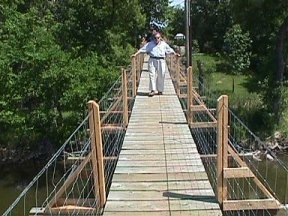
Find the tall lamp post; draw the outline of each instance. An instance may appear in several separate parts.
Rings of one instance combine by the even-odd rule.
[[[186,43],[185,47],[186,57],[186,67],[192,66],[192,23],[191,6],[191,0],[185,0],[185,23]]]

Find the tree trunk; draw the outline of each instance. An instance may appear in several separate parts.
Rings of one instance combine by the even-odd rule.
[[[276,51],[277,62],[276,81],[276,86],[280,86],[281,87],[283,86],[284,76],[285,67],[284,52],[285,47],[284,44],[288,31],[288,15],[280,27],[277,38]],[[280,113],[282,101],[282,98],[281,91],[278,91],[274,101],[274,106],[273,108],[277,118],[278,121],[278,123],[281,118],[281,113]]]

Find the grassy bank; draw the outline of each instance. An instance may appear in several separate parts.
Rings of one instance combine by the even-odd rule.
[[[262,100],[261,93],[257,89],[257,81],[250,75],[249,71],[236,75],[231,72],[227,68],[225,60],[217,56],[213,56],[202,54],[197,55],[193,56],[193,70],[197,76],[199,72],[197,65],[197,61],[201,61],[202,65],[204,78],[205,88],[209,89],[210,93],[217,98],[222,94],[228,95],[229,99],[229,105],[237,115],[241,119],[244,121],[251,130],[259,134],[264,135],[269,134],[271,129],[266,126],[268,121],[267,114],[264,109],[265,107]]]

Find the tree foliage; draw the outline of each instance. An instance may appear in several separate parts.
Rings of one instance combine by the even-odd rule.
[[[233,71],[237,73],[241,72],[249,68],[250,64],[251,51],[250,50],[251,44],[252,42],[249,36],[249,32],[244,33],[241,28],[240,25],[235,25],[227,31],[224,37],[224,50],[228,57],[231,66]]]
[[[87,101],[91,99],[99,100],[105,91],[109,88],[119,75],[119,66],[124,66],[129,63],[131,54],[135,51],[139,31],[144,28],[147,14],[140,13],[143,9],[138,0],[126,1],[105,0],[93,1],[89,0],[79,1],[66,0],[62,1],[3,1],[0,6],[0,83],[1,87],[0,96],[0,146],[12,148],[28,148],[35,147],[36,150],[47,143],[51,143],[56,146],[63,142],[83,117],[86,111]]]
[[[287,68],[285,70],[285,65],[287,66],[287,50],[288,46],[286,42],[288,27],[288,2],[284,0],[275,1],[267,0],[257,0],[259,1],[247,0],[245,1],[237,0],[232,3],[233,16],[235,20],[241,24],[250,34],[253,41],[252,48],[255,58],[253,59],[255,67],[253,68],[257,74],[265,79],[269,78],[269,87],[265,93],[265,95],[270,95],[270,92],[276,91],[272,94],[276,95],[272,101],[270,96],[266,97],[266,103],[272,108],[271,111],[276,117],[277,123],[281,119],[282,111],[284,105],[282,91],[276,90],[279,86],[282,86],[285,81],[285,73],[287,73]],[[242,11],[238,11],[240,7]]]
[[[198,41],[200,46],[200,52],[207,52],[220,54],[224,54],[222,49],[224,44],[225,33],[235,25],[239,24],[243,32],[249,32],[249,36],[252,41],[251,46],[250,70],[254,76],[255,84],[259,83],[265,87],[258,91],[264,99],[263,104],[268,116],[273,116],[273,120],[277,123],[287,124],[281,116],[287,107],[284,93],[286,88],[288,59],[287,52],[288,46],[287,42],[288,22],[288,0],[282,0],[277,1],[269,0],[223,0],[219,1],[203,0],[193,1],[191,9],[192,17],[192,37]],[[243,66],[248,65],[247,57],[238,59],[245,64],[237,63],[237,54],[235,53],[234,59],[236,62],[231,65],[237,66],[236,70],[242,70]],[[170,26],[171,29],[178,29],[177,21],[170,23],[175,26]],[[235,47],[241,54],[245,46],[238,44],[239,48]],[[179,17],[178,21],[183,18]]]
[[[169,14],[168,21],[167,33],[168,31],[169,36],[173,37],[178,33],[186,34],[185,33],[185,13],[184,9],[180,7],[175,7],[177,8],[170,8],[170,12],[171,11]]]
[[[231,27],[232,25],[231,13],[229,5],[230,0],[216,1],[204,0],[200,0],[193,3],[191,7],[192,21],[192,37],[198,41],[201,51],[208,52],[213,52],[220,51],[223,46],[223,38],[227,28]]]

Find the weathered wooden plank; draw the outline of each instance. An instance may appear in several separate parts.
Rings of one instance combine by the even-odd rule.
[[[84,206],[82,207],[92,206],[95,202],[96,204],[96,200],[92,198],[85,199],[81,199],[77,198],[78,199],[72,198],[62,198],[58,199],[56,204],[54,205],[57,206],[69,206],[67,205],[72,206]]]
[[[242,167],[238,168],[224,168],[223,173],[224,178],[242,178],[255,177],[251,170],[247,167]]]
[[[149,215],[158,216],[170,216],[170,211],[166,210],[167,211],[140,211],[142,212],[138,211],[126,211],[122,212],[114,211],[109,211],[105,210],[105,216],[137,216],[135,215],[140,216],[145,216]]]
[[[222,215],[222,214],[221,210],[217,209],[212,210],[206,209],[200,210],[202,209],[196,209],[195,211],[191,210],[185,211],[183,210],[179,211],[171,210],[170,213],[171,211],[171,216],[218,216]]]
[[[155,136],[159,136],[163,138],[169,137],[173,137],[172,136],[178,139],[192,139],[191,135],[189,135],[190,131],[188,130],[186,133],[184,129],[180,127],[175,128],[166,128],[162,130],[159,126],[159,128],[153,128],[157,131],[150,131],[152,130],[146,131],[142,130],[145,129],[150,129],[152,128],[143,127],[134,129],[128,129],[127,134],[126,132],[127,137],[125,137],[125,141],[128,138],[138,137],[139,139],[139,136],[148,135]]]
[[[133,132],[138,134],[145,133],[157,134],[161,134],[161,131],[158,131],[164,127],[158,123],[155,124],[154,122],[152,125],[152,123],[148,121],[146,122],[140,119],[138,121],[142,121],[141,122],[141,125],[139,125],[139,122],[138,122],[138,126],[137,124],[133,125],[133,121],[130,125],[130,121],[129,124],[127,132],[128,134]],[[143,129],[145,129],[148,131],[143,131]]]
[[[196,197],[197,196],[200,200],[201,196],[203,197],[215,197],[214,193],[212,189],[200,189],[194,190],[189,189],[185,190],[171,190],[165,191],[167,190],[161,191],[162,190],[154,191],[155,190],[149,191],[113,191],[109,197],[109,202],[110,200],[115,201],[120,201],[129,200],[129,201],[133,200],[137,201],[142,200],[167,200],[167,196],[170,199],[192,199]]]
[[[51,213],[57,215],[70,215],[74,213],[81,215],[90,214],[94,214],[98,211],[94,208],[79,206],[68,205],[66,206],[54,207],[50,209],[49,208],[49,213]]]
[[[122,150],[134,149],[135,150],[143,150],[148,149],[152,150],[159,149],[180,149],[186,150],[187,149],[196,149],[196,145],[194,144],[185,144],[167,143],[163,144],[163,141],[162,143],[157,141],[147,143],[146,141],[144,142],[131,142],[130,144],[126,143],[122,146]]]
[[[125,150],[137,150],[141,151],[150,150],[160,150],[164,151],[165,150],[164,147],[163,142],[162,144],[160,143],[152,144],[152,145],[150,144],[142,143],[138,145],[131,144],[129,145],[122,146],[122,150],[124,151]]]
[[[136,140],[131,138],[129,138],[126,140],[125,141],[123,144],[123,146],[127,146],[131,144],[142,144],[143,146],[143,143],[148,144],[146,145],[150,144],[154,144],[152,145],[159,144],[163,145],[164,141],[163,143],[163,139],[156,138],[152,137],[148,139],[144,140],[146,139],[143,139],[143,137]]]
[[[118,212],[105,212],[105,216],[136,216],[134,215],[141,216],[145,216],[149,215],[158,216],[218,216],[222,215],[221,210],[219,213],[219,210],[197,210],[193,211],[144,211],[138,212],[140,211]]]
[[[171,149],[166,149],[165,152],[167,154],[182,154],[187,153],[185,154],[189,153],[187,154],[192,153],[198,153],[197,149],[196,147],[192,148],[193,147],[189,148],[181,148],[177,149],[179,148]]]
[[[127,137],[124,142],[123,145],[127,145],[136,143],[143,143],[144,140],[147,144],[151,143],[152,144],[156,143],[163,144],[163,143],[168,144],[180,145],[181,144],[192,144],[195,146],[196,146],[194,140],[190,137],[187,138],[183,137],[182,139],[171,135],[172,134],[168,134],[168,136],[163,138],[162,136],[161,138],[158,136],[152,136],[149,138],[145,139],[142,137],[149,136],[145,134],[138,138],[137,136],[131,137]]]
[[[126,173],[115,173],[113,177],[113,182],[132,182],[143,181],[141,182],[150,181],[162,181],[167,178],[167,181],[179,181],[192,180],[190,181],[197,180],[204,180],[208,179],[208,177],[205,171],[201,171],[203,172],[181,173],[137,173],[139,174],[133,173],[134,174]]]
[[[264,199],[252,200],[254,199],[246,200],[227,200],[223,201],[223,210],[228,211],[238,210],[241,209],[245,210],[258,209],[279,209],[280,207],[280,203],[276,200],[272,198],[268,198],[270,199]]]
[[[165,160],[154,162],[156,161],[146,161],[132,160],[126,161],[128,160],[120,160],[122,161],[118,161],[117,166],[120,167],[148,167],[146,166],[153,167],[166,167],[166,162]]]
[[[164,149],[162,150],[152,150],[154,149],[150,150],[152,149],[144,150],[127,150],[123,149],[125,150],[121,151],[121,154],[124,155],[144,155],[142,154],[149,155],[158,155],[160,154],[165,155],[165,153]]]
[[[194,153],[198,153],[197,149],[195,148],[190,148],[186,149],[168,149],[164,150],[158,149],[157,150],[153,149],[136,149],[138,150],[130,149],[123,149],[121,152],[121,154],[126,155],[144,155],[142,154],[150,155],[157,154],[155,155],[162,154],[171,154]]]
[[[164,143],[166,149],[184,149],[197,148],[195,144],[191,142],[191,143],[187,142],[186,143],[184,139],[183,142],[181,140],[177,142],[175,142],[171,140],[172,141],[168,140],[165,140]]]
[[[169,205],[170,203],[170,208],[172,211],[179,210],[183,211],[192,210],[215,210],[219,209],[219,205],[212,200],[206,199],[208,200],[203,201],[195,200],[174,200],[166,201],[153,200],[151,201],[110,201],[106,204],[105,211],[105,212],[114,211],[120,212],[139,211],[144,211],[148,209],[150,209],[150,211],[165,211],[169,210]]]
[[[154,162],[156,161],[141,161],[137,160],[133,161],[123,161],[125,160],[118,161],[118,162],[117,166],[121,167],[123,166],[136,167],[141,166],[139,167],[148,166],[155,166],[159,167],[164,166],[164,167],[169,166],[196,166],[203,165],[202,161],[198,159],[192,160],[194,159],[191,159],[187,160],[180,160],[160,161]]]
[[[169,211],[169,204],[168,200],[154,200],[150,201],[111,201],[107,202],[106,206],[105,207],[105,213],[108,212],[114,211],[115,212],[121,212],[138,211],[136,212],[147,211],[149,208],[149,211]]]
[[[182,199],[176,200],[170,200],[169,202],[171,211],[172,210],[179,210],[183,211],[188,210],[219,210],[219,212],[221,212],[219,208],[218,202],[216,201],[215,197],[211,197],[209,196],[205,198],[206,197],[195,197],[191,199],[187,199],[181,200]]]
[[[175,166],[167,167],[165,170],[165,167],[116,167],[115,173],[167,173],[178,172],[176,173],[187,172],[200,172],[205,171],[204,167],[199,165],[197,166]]]
[[[153,161],[162,160],[175,160],[192,159],[198,157],[199,157],[200,160],[200,157],[198,153],[182,154],[183,155],[175,154],[167,154],[165,157],[164,152],[163,154],[153,155],[133,155],[125,154],[127,155],[121,154],[120,153],[119,160],[148,160],[146,161],[155,160]]]
[[[211,188],[211,186],[208,180],[190,181],[171,181],[167,182],[164,178],[163,181],[155,182],[113,182],[110,189],[112,191],[151,191],[153,190],[164,191],[171,190],[182,190],[187,189],[191,190],[196,189],[207,189]],[[168,189],[167,187],[168,184]]]

